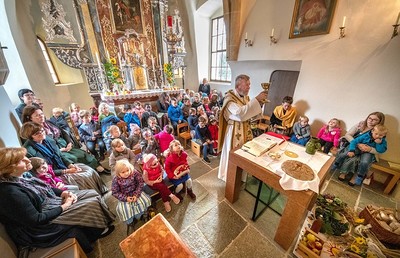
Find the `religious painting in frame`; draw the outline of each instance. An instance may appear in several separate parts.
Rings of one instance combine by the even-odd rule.
[[[296,38],[310,36],[320,35],[329,33],[336,6],[337,0],[296,0],[295,3],[292,20],[290,31],[289,38]]]
[[[131,29],[135,30],[139,34],[143,34],[143,25],[141,9],[141,0],[110,0],[111,16],[113,32],[116,33],[124,33],[126,29]]]

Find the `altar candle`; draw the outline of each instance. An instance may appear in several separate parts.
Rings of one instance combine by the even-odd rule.
[[[342,27],[345,27],[346,16],[343,17]]]
[[[107,57],[107,61],[111,60],[110,59],[109,51],[107,49],[106,51]]]
[[[118,51],[118,55],[117,53],[118,57],[118,59],[120,67],[121,72],[122,70],[122,62],[120,53]]]
[[[171,16],[167,16],[167,21],[168,27],[172,27],[173,19],[173,17]]]
[[[248,38],[248,33],[246,31],[245,36],[245,40],[249,39]]]
[[[154,57],[153,56],[151,60],[152,62],[152,68],[154,72],[155,70]]]
[[[162,64],[161,55],[159,53],[158,57],[159,57],[160,68],[162,68]]]
[[[96,54],[96,59],[98,66],[98,67],[101,71],[101,65],[98,52],[96,52],[95,56]]]
[[[272,28],[271,35],[272,38],[274,35],[274,28]]]
[[[395,25],[398,25],[399,23],[400,17],[400,13],[399,11]]]

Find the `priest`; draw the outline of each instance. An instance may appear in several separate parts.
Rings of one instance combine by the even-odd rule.
[[[218,174],[218,178],[226,181],[228,165],[229,151],[234,148],[240,146],[253,138],[250,126],[250,119],[262,113],[262,106],[265,102],[267,98],[267,92],[263,91],[257,95],[254,99],[250,100],[248,95],[250,88],[250,77],[246,75],[242,74],[236,77],[235,82],[235,89],[226,92],[219,120],[219,142],[218,151],[222,151],[221,154],[220,164]],[[246,181],[246,173],[243,172],[242,181]]]

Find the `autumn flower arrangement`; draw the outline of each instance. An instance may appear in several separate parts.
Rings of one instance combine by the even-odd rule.
[[[174,75],[172,67],[173,66],[169,63],[165,63],[164,66],[164,73],[167,81],[171,86],[175,84]]]
[[[114,84],[123,84],[123,80],[121,76],[120,70],[116,64],[117,63],[115,58],[110,58],[104,65],[107,78],[108,78],[109,83]]]

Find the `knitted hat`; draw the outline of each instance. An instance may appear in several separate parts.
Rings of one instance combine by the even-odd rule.
[[[143,158],[143,160],[145,168],[150,168],[152,165],[155,159],[157,159],[157,158],[154,154],[150,153],[151,154],[145,154]]]

